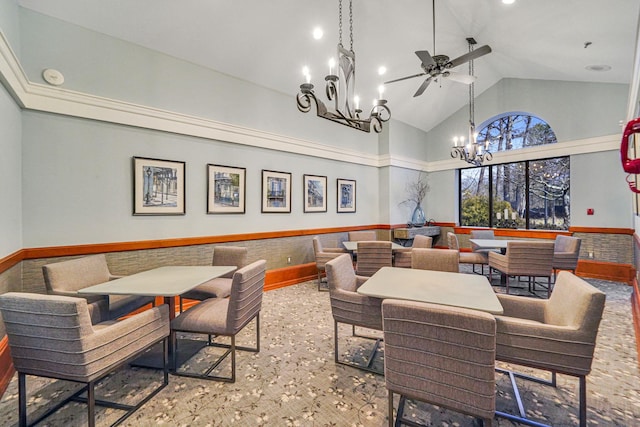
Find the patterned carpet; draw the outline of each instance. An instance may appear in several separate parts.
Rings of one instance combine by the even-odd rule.
[[[387,426],[387,395],[383,377],[333,363],[333,324],[327,292],[318,292],[314,281],[265,293],[261,318],[261,353],[239,352],[237,382],[232,384],[172,376],[169,385],[123,424],[134,426]],[[631,288],[618,283],[589,280],[607,294],[606,308],[600,331],[592,373],[587,378],[588,402],[589,426],[640,426],[640,381],[630,305]],[[577,379],[559,374],[557,389],[521,380],[519,385],[529,417],[556,426],[577,426]],[[144,392],[160,383],[161,377],[157,372],[139,368],[123,368],[110,376],[97,387],[98,397],[109,399],[123,399],[129,403],[137,401]],[[28,377],[30,419],[44,411],[52,402],[67,395],[78,386],[65,382]],[[469,417],[424,404],[409,403],[404,413],[423,423],[436,426],[472,426],[474,421]],[[72,402],[40,425],[76,427],[87,424],[85,405]],[[0,403],[0,425],[17,426],[17,381],[15,376]],[[350,327],[342,326],[340,348],[348,351],[344,356],[358,359],[367,354],[374,342],[350,336]],[[506,376],[497,374],[498,391],[497,408],[511,412],[516,409]],[[97,425],[111,425],[120,415],[121,411],[99,408],[97,412]],[[220,349],[208,347],[190,361],[190,367],[196,369],[209,360],[207,352],[218,353]],[[239,344],[250,344],[254,335],[253,324],[238,339]],[[375,367],[382,368],[382,350],[373,362]],[[495,426],[515,425],[503,419],[495,419]],[[504,288],[496,287],[498,293]]]

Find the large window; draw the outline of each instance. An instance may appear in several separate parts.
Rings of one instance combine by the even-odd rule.
[[[488,227],[567,230],[570,224],[569,208],[570,170],[569,157],[560,157],[486,166],[460,170],[460,224],[464,226],[481,226]],[[545,122],[533,116],[521,115],[506,115],[496,119],[480,131],[478,137],[479,141],[490,140],[490,150],[494,152],[556,142],[555,134]]]

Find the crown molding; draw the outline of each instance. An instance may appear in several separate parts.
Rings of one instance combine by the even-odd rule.
[[[464,168],[472,166],[463,164],[459,159],[449,159],[429,162],[390,154],[376,155],[240,126],[123,101],[112,99],[29,81],[19,61],[4,34],[0,30],[0,80],[21,108],[27,109],[131,126],[245,145],[255,147],[375,167],[395,167],[432,172]],[[512,162],[540,158],[613,150],[618,148],[618,134],[572,141],[506,152],[496,153],[491,164]]]

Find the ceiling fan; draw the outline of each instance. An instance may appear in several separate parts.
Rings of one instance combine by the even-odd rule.
[[[414,97],[420,96],[426,89],[432,81],[440,77],[467,84],[472,84],[475,80],[475,76],[457,73],[450,70],[453,68],[485,55],[492,51],[489,45],[484,45],[476,49],[470,50],[469,52],[451,60],[448,55],[436,55],[432,56],[428,51],[424,50],[415,52],[421,62],[421,67],[424,72],[384,82],[384,84],[387,84],[422,76],[427,76],[414,95]],[[433,51],[435,54],[435,0],[432,1],[433,30]],[[478,43],[471,37],[466,39],[470,47]]]

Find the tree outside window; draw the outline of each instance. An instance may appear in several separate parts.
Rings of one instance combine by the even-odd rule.
[[[569,156],[487,166],[460,170],[460,224],[464,226],[473,226],[511,228],[556,229],[565,230],[569,228],[570,186],[570,165]],[[481,129],[478,135],[478,142],[490,141],[489,148],[492,152],[524,148],[532,146],[557,142],[555,135],[548,124],[537,117],[524,114],[501,115]]]

